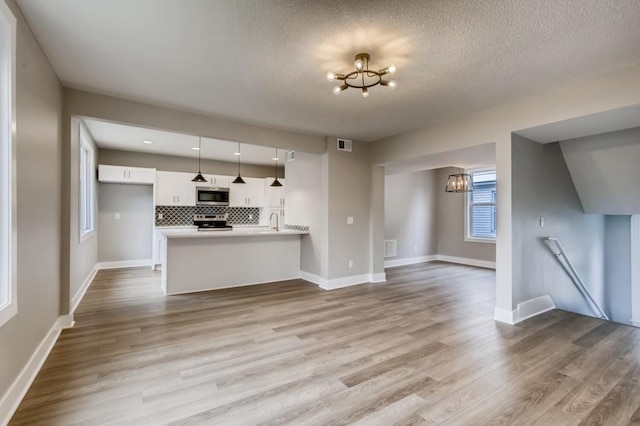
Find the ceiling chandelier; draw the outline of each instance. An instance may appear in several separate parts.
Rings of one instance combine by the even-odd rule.
[[[445,192],[453,192],[457,193],[462,192],[473,192],[474,190],[473,180],[470,174],[464,173],[460,168],[459,173],[449,175],[446,185]]]
[[[393,65],[378,71],[370,70],[369,65],[370,55],[367,53],[360,53],[355,56],[354,65],[356,69],[346,74],[338,74],[330,72],[326,75],[329,81],[341,80],[344,84],[333,87],[333,93],[338,94],[349,88],[360,89],[364,98],[369,97],[369,88],[377,85],[386,86],[392,89],[397,86],[396,80],[383,80],[382,77],[387,74],[394,74],[397,68]]]

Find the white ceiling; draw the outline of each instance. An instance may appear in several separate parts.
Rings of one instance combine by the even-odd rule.
[[[90,119],[83,119],[86,125],[99,148],[178,156],[198,158],[198,151],[191,149],[198,146],[198,136],[189,135],[113,123]],[[233,154],[238,151],[238,143],[202,137],[201,158],[231,162],[237,162],[237,156]],[[276,152],[275,148],[245,144],[241,144],[240,149],[242,164],[273,165]],[[278,159],[284,164],[285,151],[278,150]],[[153,144],[145,144],[144,141],[151,141]]]
[[[364,140],[372,140],[417,128],[453,115],[465,113],[589,77],[640,63],[640,0],[478,0],[322,1],[136,0],[87,1],[83,0],[16,0],[65,86],[276,127]],[[326,71],[345,72],[352,68],[353,56],[360,51],[370,52],[373,69],[396,64],[398,89],[374,88],[367,100],[352,90],[333,96],[331,83],[325,80]]]

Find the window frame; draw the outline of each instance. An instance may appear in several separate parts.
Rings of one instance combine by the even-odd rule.
[[[95,178],[95,152],[92,143],[92,139],[87,129],[80,122],[78,137],[78,163],[79,167],[78,184],[78,213],[79,241],[82,242],[92,237],[96,231],[96,222],[95,201],[96,197]]]
[[[471,198],[473,194],[472,192],[466,192],[464,199],[464,207],[465,211],[464,216],[464,242],[474,242],[481,243],[496,244],[497,238],[497,229],[496,232],[496,237],[490,238],[475,237],[471,235],[471,209],[472,205]],[[472,177],[474,173],[491,172],[496,172],[496,167],[491,168],[483,168],[466,170],[465,173],[469,173]],[[496,198],[497,196],[497,176],[496,178]],[[497,210],[497,198],[495,204]]]
[[[0,1],[0,41],[0,69],[4,72],[0,72],[0,328],[18,313],[17,295],[17,245],[16,148],[16,32],[17,25],[15,17],[5,2]],[[6,238],[1,237],[6,234]]]

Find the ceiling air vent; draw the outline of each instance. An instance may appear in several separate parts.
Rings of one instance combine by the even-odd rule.
[[[287,163],[295,160],[295,151],[288,151],[286,154]]]
[[[337,138],[337,150],[351,152],[352,150],[352,140],[345,139],[341,138]]]

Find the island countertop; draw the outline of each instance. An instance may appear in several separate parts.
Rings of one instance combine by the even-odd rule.
[[[308,232],[293,230],[276,230],[271,228],[259,227],[252,228],[235,228],[231,230],[219,231],[199,231],[196,229],[169,229],[165,230],[158,228],[156,229],[168,238],[214,238],[237,237],[275,236],[296,235],[306,235]]]

